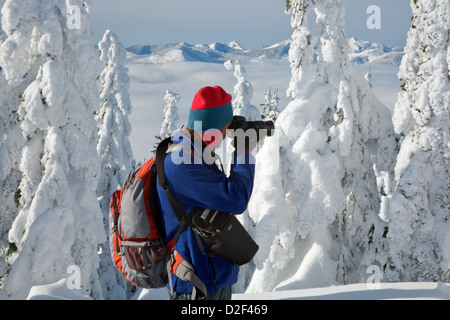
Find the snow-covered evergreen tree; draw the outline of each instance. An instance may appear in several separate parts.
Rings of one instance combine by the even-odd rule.
[[[364,77],[368,83],[371,88],[373,88],[372,79],[372,75],[370,67],[369,68],[368,72],[364,75]]]
[[[166,89],[166,93],[164,97],[164,100],[166,103],[163,109],[164,113],[164,117],[163,122],[161,126],[160,131],[156,137],[159,142],[167,138],[172,136],[173,132],[178,129],[178,123],[179,117],[178,113],[177,104],[180,100],[180,95],[171,91],[167,90]]]
[[[278,106],[278,104],[280,99],[278,96],[278,90],[276,91],[272,97],[271,89],[271,87],[268,92],[265,93],[265,103],[260,105],[263,106],[263,111],[261,115],[261,117],[264,121],[268,121],[270,120],[275,122],[278,117],[280,112]]]
[[[9,241],[18,247],[18,253],[2,291],[3,298],[25,299],[33,286],[53,283],[68,277],[73,265],[78,271],[75,281],[85,295],[100,299],[102,295],[97,272],[99,261],[97,252],[99,244],[105,241],[102,216],[95,193],[100,173],[100,162],[95,148],[98,138],[93,113],[99,106],[98,90],[96,85],[99,63],[89,19],[87,1],[73,0],[70,5],[64,1],[29,1],[7,0],[2,11],[2,24],[7,37],[2,46],[2,57],[10,57],[1,61],[7,80],[13,80],[19,73],[30,82],[22,94],[22,101],[17,110],[21,132],[26,141],[20,161],[20,169],[23,176],[19,185],[21,210],[15,220],[9,233]]]
[[[373,263],[373,253],[383,248],[385,224],[378,216],[381,198],[380,192],[386,187],[374,172],[387,173],[392,171],[393,155],[395,151],[395,139],[388,109],[377,100],[364,78],[350,62],[348,56],[348,44],[344,34],[344,7],[340,0],[287,0],[287,12],[292,14],[291,24],[294,30],[289,55],[292,72],[292,78],[287,93],[293,99],[277,118],[277,135],[267,139],[257,156],[255,186],[249,206],[249,212],[256,225],[255,239],[261,246],[255,259],[256,269],[247,290],[255,292],[286,288],[285,283],[290,283],[289,288],[301,288],[364,281],[359,275],[366,275],[366,265]],[[307,19],[315,14],[316,20],[311,29]]]
[[[110,214],[109,206],[112,193],[121,187],[132,167],[133,155],[129,139],[131,128],[128,118],[132,108],[128,90],[130,83],[127,70],[124,66],[126,62],[126,51],[116,35],[112,31],[107,30],[98,45],[100,52],[100,58],[105,67],[100,76],[101,86],[101,107],[97,117],[99,140],[97,146],[97,151],[100,158],[102,171],[97,189],[97,194],[103,214],[105,231],[108,235],[109,229],[108,219]],[[109,241],[103,243],[103,251],[100,256],[101,262],[99,271],[105,299],[122,299],[126,297],[124,289],[127,285],[126,278],[113,266],[110,254]]]
[[[17,248],[14,244],[10,244],[8,240],[8,234],[14,220],[19,210],[17,200],[20,194],[17,188],[21,177],[21,174],[19,169],[20,151],[24,141],[18,123],[16,112],[13,108],[18,106],[20,101],[19,92],[20,86],[9,87],[4,75],[3,71],[0,66],[0,182],[0,275],[0,288],[3,283],[9,271],[13,256]],[[2,51],[0,45],[0,56]]]
[[[100,76],[101,86],[101,108],[97,115],[99,140],[97,146],[97,150],[102,162],[102,175],[100,178],[98,188],[98,195],[102,198],[107,199],[108,207],[111,194],[121,186],[132,167],[133,156],[129,138],[131,131],[131,127],[128,117],[131,113],[131,104],[130,97],[128,92],[130,83],[127,71],[125,67],[126,57],[126,51],[116,35],[108,29],[99,43],[100,59],[106,65]]]
[[[234,111],[234,115],[238,115],[243,116],[249,121],[256,121],[261,120],[261,116],[260,112],[257,107],[251,104],[251,100],[253,97],[253,88],[250,82],[246,78],[247,74],[245,68],[240,64],[238,60],[229,60],[224,63],[225,68],[230,71],[233,71],[234,75],[237,79],[237,83],[234,87],[234,92],[233,99],[232,103]]]
[[[402,141],[395,169],[395,188],[388,202],[386,218],[389,222],[388,236],[390,251],[385,273],[385,281],[450,281],[442,276],[450,266],[450,69],[450,4],[448,0],[426,0],[418,1],[412,0],[411,4],[413,15],[411,28],[408,34],[407,42],[398,77],[404,82],[395,107],[393,120],[396,132],[402,135]]]
[[[25,140],[21,132],[17,110],[23,98],[23,92],[32,80],[32,76],[36,71],[35,60],[28,52],[28,47],[23,44],[30,41],[33,36],[32,29],[28,27],[35,19],[34,14],[26,14],[27,10],[33,11],[33,6],[24,7],[11,1],[7,1],[2,9],[2,27],[5,31],[1,33],[0,58],[0,178],[1,182],[0,187],[0,252],[2,259],[0,259],[0,286],[4,284],[10,265],[14,260],[17,250],[17,245],[8,241],[8,233],[19,210],[19,200],[22,192],[18,187],[22,175],[19,168],[22,150]],[[18,59],[12,59],[13,52]],[[22,14],[22,19],[15,19]]]

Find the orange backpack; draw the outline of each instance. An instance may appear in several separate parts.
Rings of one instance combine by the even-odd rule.
[[[121,190],[115,191],[112,196],[110,208],[112,214],[110,218],[111,231],[110,240],[115,265],[133,285],[146,288],[157,288],[165,286],[166,282],[165,272],[169,249],[164,242],[164,229],[161,225],[161,214],[155,201],[156,193],[156,184],[155,159],[151,158],[140,167],[130,172]]]
[[[110,209],[112,213],[109,218],[110,232],[110,245],[112,258],[117,269],[135,286],[145,288],[160,288],[166,286],[167,280],[172,293],[171,271],[184,281],[190,281],[194,286],[193,298],[195,298],[195,287],[199,288],[206,297],[207,292],[203,283],[195,274],[193,266],[189,263],[178,253],[174,249],[177,240],[184,227],[191,222],[185,211],[171,193],[165,181],[164,166],[164,160],[171,138],[167,138],[161,142],[157,148],[156,157],[147,161],[141,166],[131,171],[127,177],[121,189],[114,192],[111,198]],[[163,187],[176,214],[180,224],[175,236],[167,244],[165,240],[165,230],[162,224],[161,214],[158,203],[157,192],[157,173],[159,177],[159,184]]]

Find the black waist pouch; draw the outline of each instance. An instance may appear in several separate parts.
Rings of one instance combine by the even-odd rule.
[[[195,209],[192,213],[192,222],[196,231],[202,238],[210,249],[213,254],[223,258],[236,265],[240,266],[250,262],[257,252],[259,247],[251,237],[233,213],[227,213],[206,209]]]

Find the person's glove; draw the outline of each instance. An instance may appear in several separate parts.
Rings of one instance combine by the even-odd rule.
[[[261,134],[265,135],[265,132],[257,132],[257,130],[249,129],[245,131],[242,129],[236,129],[234,130],[229,130],[232,132],[230,137],[232,138],[232,146],[237,150],[245,150],[251,153],[255,149],[259,141],[265,138],[261,136]]]

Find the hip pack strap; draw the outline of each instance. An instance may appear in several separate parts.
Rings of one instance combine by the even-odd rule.
[[[191,264],[187,261],[175,250],[174,250],[167,264],[167,270],[169,285],[170,293],[173,297],[173,285],[171,273],[173,272],[180,280],[185,281],[189,281],[193,286],[193,290],[191,295],[191,299],[195,301],[196,295],[196,289],[198,288],[203,294],[205,299],[207,295],[207,290],[205,285],[195,273],[194,268]]]

